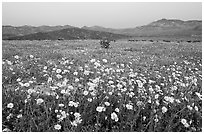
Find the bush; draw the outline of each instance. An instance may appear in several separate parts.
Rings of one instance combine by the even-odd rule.
[[[104,48],[108,49],[110,45],[110,40],[106,40],[108,39],[104,40],[101,40],[100,43],[101,47]]]

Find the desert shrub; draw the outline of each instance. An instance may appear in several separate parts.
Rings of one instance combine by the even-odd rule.
[[[100,44],[102,48],[107,48],[105,49],[109,48],[110,44],[110,40],[105,39],[107,40],[102,40],[101,39]]]

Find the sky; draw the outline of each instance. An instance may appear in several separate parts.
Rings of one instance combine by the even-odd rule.
[[[89,26],[93,26],[97,25],[109,28],[131,28],[148,24],[154,21],[164,18],[169,19],[192,20],[202,20],[202,2],[151,2],[115,2],[106,2],[102,3],[98,2],[94,3],[86,2],[82,3],[82,2],[73,3],[69,2],[64,3],[60,2],[23,2],[2,2],[2,24],[5,25],[19,26],[26,25],[38,26],[43,25],[48,25],[52,26],[57,25],[69,25],[78,27]]]

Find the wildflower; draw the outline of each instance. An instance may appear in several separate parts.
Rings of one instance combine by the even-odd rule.
[[[105,111],[105,107],[98,106],[96,109],[96,111],[100,112]]]
[[[9,103],[8,105],[7,103],[7,108],[13,108],[14,104],[13,106],[13,103]]]
[[[62,118],[58,119],[62,121],[65,117],[66,119],[66,115],[67,115],[65,111],[61,111],[62,116],[60,117]]]
[[[184,124],[188,123],[187,122],[187,120],[185,119],[181,119],[181,123]]]
[[[10,65],[12,65],[12,62],[7,60],[7,63]]]
[[[11,113],[5,118],[8,120],[14,115]]]
[[[119,108],[116,108],[115,111],[118,112],[119,112]]]
[[[168,112],[167,111],[168,109],[164,106],[162,108],[162,113]]]
[[[92,98],[90,98],[86,99],[90,102],[92,102]]]
[[[19,78],[15,81],[20,82],[22,80]]]
[[[32,55],[30,55],[30,58],[34,58],[34,56]]]
[[[61,69],[57,69],[56,72],[57,73],[61,73]]]
[[[149,82],[147,83],[151,84],[157,82],[153,80],[149,80]]]
[[[105,59],[101,60],[106,63],[107,63],[107,60]]]
[[[74,106],[75,102],[71,101],[70,101],[68,105],[70,106]]]
[[[75,118],[80,118],[81,117],[80,113],[76,113],[78,112],[74,113]]]
[[[53,127],[57,130],[60,130],[61,129],[61,125],[58,124]]]
[[[22,116],[22,114],[20,114],[16,117],[19,118],[23,117]]]
[[[140,80],[136,80],[136,81],[138,85],[138,87],[142,88],[143,86],[143,84]]]
[[[172,97],[165,96],[164,99],[168,102],[174,103],[172,102],[174,102],[174,98]]]
[[[134,109],[133,108],[133,106],[129,104],[126,104],[126,108],[130,110]]]
[[[52,79],[50,76],[47,81],[47,83],[49,83],[53,80]]]
[[[131,77],[136,77],[136,74],[135,74],[131,72],[129,75]]]
[[[75,119],[72,123],[71,121],[71,125],[76,126],[83,121],[81,120],[83,119]]]
[[[96,92],[91,92],[91,95],[94,96],[96,95]]]
[[[154,90],[150,85],[149,90],[150,92],[154,92]]]
[[[155,118],[154,121],[157,122],[159,121],[158,118]]]
[[[115,83],[112,81],[107,82],[110,84],[111,84]]]
[[[170,88],[175,91],[176,90],[178,89],[177,86],[174,86]]]
[[[29,81],[29,83],[33,83],[35,81]]]
[[[185,126],[183,127],[189,127],[191,125],[188,124],[186,119],[181,119],[181,123]]]
[[[174,100],[178,103],[180,103],[182,102],[178,99],[176,99]]]
[[[90,71],[85,70],[84,73],[85,75],[89,75]]]
[[[12,131],[8,128],[6,128],[2,130],[4,131],[2,132],[10,132]]]
[[[62,116],[58,114],[57,117],[58,118],[60,118]]]
[[[68,88],[69,90],[73,90],[75,88],[71,85],[69,85]]]
[[[159,100],[156,100],[156,105],[159,106],[160,105]]]
[[[82,122],[81,116],[80,113],[74,113],[75,119],[72,123],[71,121],[71,125],[76,126],[80,123]]]
[[[124,68],[124,64],[120,64],[122,65],[120,66]]]
[[[197,106],[194,107],[197,112],[199,110]]]
[[[143,120],[145,121],[146,120],[146,116],[143,116]]]
[[[64,107],[64,104],[59,104],[59,107]]]
[[[155,97],[155,99],[158,99],[159,95],[160,94],[156,94]]]
[[[76,77],[75,82],[79,82],[79,79],[77,78]]]
[[[92,62],[92,63],[96,61],[95,59],[91,59],[90,62]]]
[[[72,126],[77,126],[77,122],[75,120],[72,122],[71,123]]]
[[[110,95],[111,95],[114,93],[112,92],[107,93]]]
[[[83,93],[85,96],[88,95],[89,92],[88,91],[84,91]]]
[[[42,69],[47,70],[47,66],[43,66],[45,67]]]
[[[196,92],[195,93],[198,97],[201,101],[202,99],[202,95],[200,93]]]
[[[107,120],[107,116],[105,116],[105,120]]]
[[[37,98],[37,103],[38,105],[44,102],[44,100],[40,98],[38,100]]]
[[[36,91],[32,89],[29,89],[27,90],[28,94],[31,94]]]
[[[100,63],[96,62],[93,64],[97,67],[101,66]]]
[[[123,92],[127,91],[127,88],[122,88],[121,91]]]
[[[81,71],[83,71],[83,67],[80,66],[78,69]]]
[[[15,59],[19,59],[19,56],[17,55],[14,56]]]
[[[112,114],[111,112],[111,119],[116,121],[117,122],[119,120],[117,115],[114,111]]]
[[[142,101],[138,101],[137,104],[137,106],[140,106],[144,103]]]
[[[58,74],[55,76],[59,79],[63,78],[62,77],[62,76]]]
[[[187,105],[187,108],[190,110],[194,109],[189,105]]]
[[[29,83],[25,83],[24,85],[25,87],[29,87],[31,85]]]
[[[74,72],[73,75],[78,75],[78,72]]]
[[[76,102],[75,104],[74,102],[74,107],[78,107],[79,103],[80,102]]]
[[[184,123],[184,127],[188,128],[190,126],[187,122],[185,125]]]
[[[66,92],[66,90],[64,89],[63,90],[62,89],[60,93],[62,94],[65,94]]]
[[[110,106],[110,103],[109,102],[105,102],[106,107],[107,106]]]

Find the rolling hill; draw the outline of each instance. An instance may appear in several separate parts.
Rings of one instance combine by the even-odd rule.
[[[58,31],[44,32],[40,32],[32,34],[31,34],[20,36],[10,37],[6,39],[11,40],[53,40],[62,39],[66,40],[81,39],[101,39],[105,38],[112,39],[118,39],[130,37],[130,36],[118,34],[115,34],[107,32],[95,31],[83,29],[77,28],[66,28],[68,29],[56,30]]]
[[[168,38],[170,37],[183,38],[195,37],[201,39],[202,37],[202,21],[197,20],[193,20],[185,21],[174,19],[161,19],[156,21],[155,21],[146,25],[133,28],[117,29],[101,27],[102,26],[95,26],[89,27],[85,26],[81,28],[75,27],[69,25],[61,26],[38,26],[40,27],[26,26],[17,27],[9,26],[3,26],[2,29],[2,33],[3,39],[14,40],[55,40],[60,38],[68,40],[75,39],[100,39],[105,38],[114,39],[118,39],[130,37],[164,37]]]
[[[97,31],[112,32],[110,33],[122,34],[132,36],[143,36],[147,37],[150,36],[154,37],[161,36],[167,36],[165,37],[172,36],[179,36],[184,37],[197,36],[201,36],[202,34],[202,21],[195,20],[185,21],[173,19],[170,20],[166,19],[160,19],[162,20],[155,21],[151,23],[146,25],[133,28],[119,29],[106,28],[98,26],[88,27],[85,26],[81,28],[85,29]]]
[[[74,27],[69,25],[61,26],[38,26],[40,27],[28,26],[28,25],[16,27],[7,25],[8,26],[3,26],[2,29],[2,38],[5,39],[6,39],[10,37],[20,36],[27,35],[40,32],[46,32],[59,30],[64,29],[70,28],[74,28]]]

